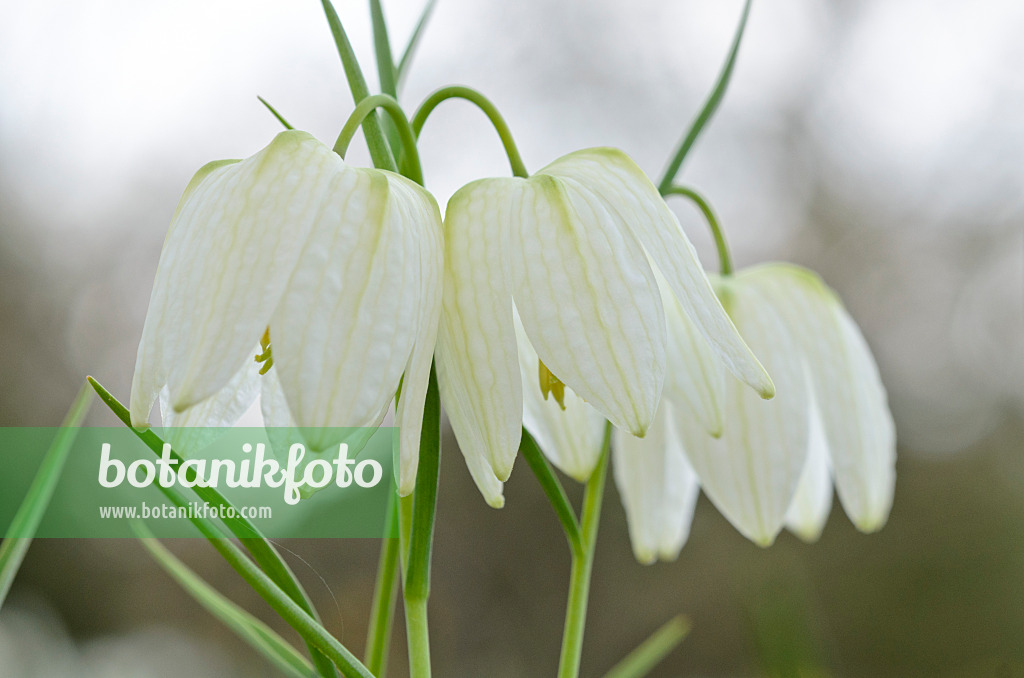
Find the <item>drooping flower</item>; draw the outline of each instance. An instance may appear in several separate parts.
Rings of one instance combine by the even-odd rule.
[[[674,455],[677,444],[684,451],[708,497],[742,534],[759,544],[769,545],[785,525],[809,542],[819,537],[831,505],[833,476],[842,506],[855,525],[865,533],[882,528],[889,513],[894,489],[895,436],[885,392],[868,345],[837,297],[815,273],[789,264],[766,264],[714,281],[719,295],[740,332],[771,373],[777,389],[775,398],[768,402],[749,397],[743,386],[723,373],[702,382],[721,386],[711,401],[721,403],[723,423],[720,436],[710,435],[705,421],[691,408],[683,407],[678,397],[672,398],[675,439],[664,446],[666,455]],[[692,516],[668,499],[630,522],[647,523],[638,529],[649,532],[678,530],[677,523]],[[624,442],[645,451],[633,460],[652,459],[665,466],[653,449],[660,441]],[[628,506],[646,491],[635,483],[618,484]],[[719,368],[684,352],[679,357],[691,356],[687,372],[713,372]],[[686,487],[690,481],[686,473],[678,473],[678,482]]]
[[[230,425],[250,406],[260,390],[275,419],[301,426],[314,449],[328,441],[316,439],[318,427],[371,427],[379,424],[405,374],[396,418],[401,429],[400,491],[410,493],[415,480],[420,423],[440,311],[443,243],[439,210],[432,196],[415,183],[390,172],[352,167],[308,133],[287,130],[248,160],[212,162],[197,173],[180,200],[163,246],[137,358],[130,405],[133,426],[146,425],[154,402],[161,393],[165,426]]]
[[[716,297],[676,218],[643,172],[622,152],[612,149],[590,149],[566,155],[529,178],[484,179],[464,186],[449,200],[445,220],[445,269],[444,300],[436,356],[441,397],[472,474],[489,504],[502,505],[502,482],[509,477],[519,444],[524,411],[514,308],[538,360],[537,369],[557,392],[564,385],[619,427],[644,436],[657,411],[666,369],[666,320],[655,272],[659,273],[709,349],[732,372],[766,398],[773,394],[773,384],[738,334]]]

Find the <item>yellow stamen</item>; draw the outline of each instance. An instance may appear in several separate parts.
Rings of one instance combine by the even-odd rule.
[[[563,382],[550,371],[542,361],[538,360],[540,389],[546,401],[551,393],[563,411],[565,410],[564,398],[565,390],[565,386]]]
[[[255,356],[255,362],[260,363],[264,363],[259,370],[260,375],[266,374],[273,365],[273,361],[269,331],[269,326],[260,340],[260,345],[263,352]]]

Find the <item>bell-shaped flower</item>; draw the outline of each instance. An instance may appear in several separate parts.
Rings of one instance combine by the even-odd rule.
[[[431,195],[415,183],[390,172],[352,167],[308,133],[286,130],[255,155],[244,160],[211,163],[197,173],[180,200],[163,247],[138,353],[131,395],[132,425],[147,425],[154,402],[161,395],[165,426],[231,425],[263,391],[263,407],[275,422],[302,426],[313,450],[329,442],[316,439],[322,427],[371,427],[379,424],[402,382],[397,418],[401,431],[400,491],[408,494],[414,486],[421,419],[441,305],[443,243],[439,210]]]
[[[523,394],[513,308],[517,310],[526,336],[538,357],[538,369],[556,392],[566,387],[619,427],[642,437],[657,412],[666,370],[666,319],[655,273],[656,268],[715,358],[765,398],[773,394],[772,382],[739,335],[720,304],[676,218],[647,177],[624,153],[613,149],[591,149],[568,154],[529,178],[484,179],[464,186],[449,201],[445,218],[445,276],[443,309],[436,354],[440,392],[452,426],[476,482],[491,505],[502,505],[502,482],[508,478],[518,449],[523,419]]]
[[[743,386],[725,375],[722,436],[715,438],[692,412],[676,408],[676,425],[687,455],[708,497],[743,534],[760,545],[770,544],[785,524],[806,540],[819,536],[831,504],[832,478],[845,511],[859,530],[870,532],[883,527],[891,507],[895,480],[895,441],[894,426],[876,364],[861,333],[833,291],[815,273],[789,264],[766,264],[716,281],[719,296],[743,336],[771,373],[778,392],[770,402],[750,397]]]

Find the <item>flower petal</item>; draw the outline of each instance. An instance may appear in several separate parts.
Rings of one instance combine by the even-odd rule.
[[[673,401],[677,407],[688,409],[701,423],[709,434],[715,437],[721,436],[724,423],[725,372],[697,327],[685,313],[677,300],[659,277],[659,283],[668,326],[667,367],[664,397]]]
[[[571,388],[566,387],[563,400],[564,411],[554,397],[544,398],[540,390],[538,380],[538,367],[539,359],[528,339],[516,312],[515,323],[520,369],[523,381],[524,405],[524,425],[534,437],[543,453],[562,471],[580,482],[584,482],[589,478],[597,464],[602,450],[604,434],[604,417],[575,394]]]
[[[667,400],[663,400],[647,437],[640,439],[618,429],[613,434],[613,472],[626,512],[631,542],[636,559],[643,564],[650,564],[659,559],[670,561],[676,559],[688,537],[699,490],[698,478],[686,457],[673,421],[672,406]]]
[[[415,341],[404,371],[401,396],[397,405],[396,422],[399,427],[400,445],[399,493],[405,497],[414,490],[417,471],[424,405],[434,353],[442,307],[442,294],[444,250],[442,224],[438,208],[432,196],[418,186],[389,173],[388,177],[396,194],[400,191],[409,192],[408,203],[413,221],[420,225],[422,232],[414,235],[412,245],[414,251],[418,251],[420,276],[419,285],[420,302]]]
[[[259,364],[251,360],[231,378],[225,387],[212,396],[181,412],[176,412],[170,404],[169,388],[165,387],[160,391],[159,400],[163,439],[171,444],[174,450],[187,457],[193,456],[211,444],[219,435],[217,429],[233,426],[239,419],[256,401],[260,388]],[[259,347],[254,347],[254,356]]]
[[[892,501],[895,479],[895,437],[894,426],[876,364],[861,333],[832,290],[812,271],[788,264],[767,264],[743,272],[740,277],[749,284],[757,286],[783,316],[800,340],[800,348],[807,360],[823,422],[839,497],[847,514],[859,529],[868,532],[879,529],[885,524]]]
[[[448,202],[444,224],[445,269],[442,312],[435,355],[440,393],[452,427],[468,465],[482,493],[491,505],[503,504],[500,481],[509,476],[520,443],[523,404],[512,310],[511,280],[508,270],[509,234],[513,203],[522,190],[522,179],[489,179],[471,183],[457,191]]]
[[[831,508],[833,489],[827,442],[825,436],[821,415],[814,398],[812,396],[809,420],[808,457],[797,488],[796,494],[785,518],[786,527],[805,542],[814,542],[818,540],[823,530]]]
[[[260,337],[274,308],[278,305],[306,237],[321,214],[322,203],[336,180],[342,162],[331,150],[304,132],[289,131],[279,134],[264,150],[241,162],[208,166],[197,174],[178,207],[160,259],[138,355],[131,399],[132,424],[143,426],[162,383],[169,385],[170,405],[179,412],[206,399],[222,388],[252,357],[251,348]]]
[[[540,173],[528,180],[517,204],[511,235],[512,274],[515,300],[525,330],[540,358],[552,373],[616,425],[642,437],[654,416],[664,381],[666,332],[664,312],[653,272],[639,242],[597,198],[573,179],[557,179]]]
[[[270,334],[274,367],[292,414],[314,452],[334,444],[329,431],[318,433],[316,429],[331,427],[368,427],[376,424],[384,407],[392,400],[418,334],[424,294],[437,295],[436,269],[427,277],[420,249],[421,241],[436,226],[425,219],[439,219],[429,194],[405,179],[375,170],[342,168],[322,202],[320,213],[299,257],[283,298],[270,320]]]
[[[774,390],[772,381],[758,360],[743,341],[717,299],[701,266],[695,250],[687,238],[674,214],[667,206],[655,187],[639,167],[623,152],[610,148],[596,148],[578,151],[565,156],[540,171],[563,178],[571,177],[589,189],[623,225],[631,230],[665,278],[682,307],[731,372],[766,398],[772,397]]]
[[[725,425],[722,438],[716,439],[708,435],[698,420],[687,412],[677,412],[676,422],[687,454],[708,497],[741,533],[762,546],[771,544],[782,527],[807,459],[809,384],[799,345],[783,320],[756,288],[737,278],[721,281],[719,294],[742,335],[773,375],[778,394],[771,400],[763,400],[735,379],[727,379]]]

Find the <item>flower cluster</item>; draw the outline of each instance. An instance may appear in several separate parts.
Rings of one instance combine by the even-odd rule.
[[[603,148],[572,152],[529,177],[482,179],[460,189],[449,201],[443,223],[435,199],[419,185],[392,172],[352,167],[307,133],[288,130],[248,160],[211,163],[197,173],[179,203],[163,249],[138,355],[130,405],[133,426],[145,425],[158,398],[166,426],[231,425],[260,393],[266,423],[304,427],[378,426],[394,401],[401,433],[398,490],[406,496],[415,485],[425,393],[434,359],[441,398],[472,476],[489,505],[503,505],[502,485],[512,472],[524,424],[553,462],[575,479],[586,480],[598,462],[605,418],[615,425],[614,472],[625,503],[636,557],[643,561],[674,557],[685,540],[699,487],[742,532],[757,543],[769,544],[785,524],[808,539],[819,534],[831,502],[832,477],[847,512],[861,530],[877,529],[887,517],[893,485],[893,429],[876,367],[860,333],[832,292],[814,274],[792,266],[768,265],[710,281],[674,215],[645,174],[621,151]],[[332,441],[313,439],[310,447],[322,449]]]

